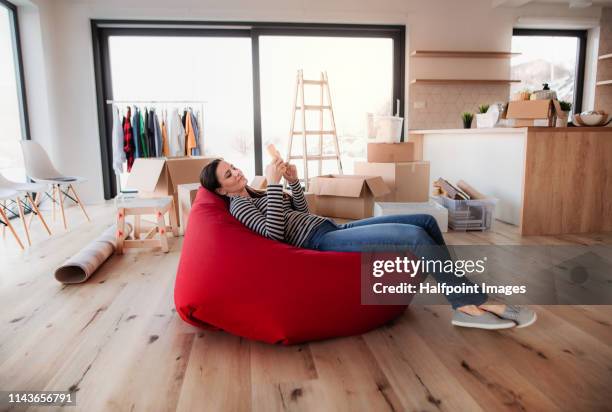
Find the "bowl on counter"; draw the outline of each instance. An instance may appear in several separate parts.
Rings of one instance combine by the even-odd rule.
[[[604,126],[612,121],[612,117],[605,112],[601,111],[592,111],[573,115],[573,124],[577,126],[582,126],[593,127]]]

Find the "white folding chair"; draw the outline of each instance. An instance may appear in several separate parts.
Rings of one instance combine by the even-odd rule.
[[[8,227],[21,249],[23,250],[24,246],[12,225],[10,221],[5,212],[4,202],[7,200],[12,200],[19,196],[17,190],[0,189],[0,200],[4,203],[0,208],[0,223],[3,227],[3,232],[6,227]],[[20,207],[20,217],[22,217],[22,211]],[[24,220],[21,221],[24,222]],[[24,225],[25,228],[25,222]]]
[[[64,198],[68,198],[78,204],[88,221],[91,221],[73,185],[73,184],[87,181],[83,177],[67,176],[62,174],[56,170],[46,152],[39,143],[29,140],[21,140],[21,145],[24,158],[26,173],[34,182],[44,183],[51,186],[52,195],[45,191],[46,195],[52,199],[52,217],[55,222],[55,204],[59,203],[64,228],[67,229],[67,226],[64,209]],[[41,200],[38,193],[34,203],[38,205]]]
[[[25,234],[29,244],[31,245],[29,230],[34,215],[38,216],[39,219],[50,236],[51,232],[45,220],[35,202],[29,193],[44,193],[48,187],[41,183],[24,183],[16,182],[6,179],[0,172],[0,189],[14,190],[18,192],[18,196],[11,201],[17,205],[18,209],[22,209],[30,213],[30,221],[26,224],[24,223]],[[24,201],[21,197],[21,193],[25,199]]]

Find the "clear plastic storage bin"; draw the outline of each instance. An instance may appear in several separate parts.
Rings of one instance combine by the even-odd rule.
[[[497,199],[465,200],[455,200],[442,196],[434,197],[434,199],[443,206],[448,209],[448,225],[449,229],[460,231],[481,231],[490,230],[493,224],[494,218],[494,212]]]

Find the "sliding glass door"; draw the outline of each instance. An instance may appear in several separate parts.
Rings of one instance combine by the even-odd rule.
[[[21,65],[18,44],[18,32],[15,6],[7,2],[0,1],[0,123],[2,127],[2,133],[0,133],[0,172],[6,177],[13,180],[22,181],[26,178],[21,150],[19,144],[20,140],[28,138],[27,116],[21,80]]]
[[[366,157],[366,113],[390,114],[394,111],[396,99],[400,101],[399,115],[403,117],[405,27],[401,26],[220,22],[182,22],[170,21],[152,22],[93,20],[92,25],[94,60],[98,101],[100,138],[105,197],[112,198],[116,193],[116,180],[112,167],[112,111],[106,100],[120,101],[119,106],[124,108],[133,100],[144,106],[149,101],[203,101],[203,155],[223,157],[238,166],[249,176],[262,173],[269,158],[263,147],[273,142],[285,157],[287,149],[297,70],[302,69],[306,78],[317,79],[323,71],[328,76],[344,172],[352,172],[352,161]],[[306,93],[307,104],[319,102],[319,87]],[[322,173],[336,172],[336,161],[325,161]],[[307,144],[313,155],[318,152],[318,138]],[[330,151],[333,141],[329,137],[324,144],[324,152]],[[297,135],[294,154],[298,155],[302,145]],[[314,162],[309,167],[310,176],[316,175],[318,171]],[[317,112],[306,121],[319,122]],[[327,116],[324,127],[330,124]]]

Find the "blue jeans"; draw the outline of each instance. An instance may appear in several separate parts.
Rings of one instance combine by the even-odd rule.
[[[438,260],[447,260],[452,259],[436,221],[431,215],[421,214],[413,215],[399,215],[383,216],[364,219],[340,225],[337,225],[329,220],[322,224],[311,234],[303,247],[310,249],[325,251],[370,252],[404,252],[408,251],[419,258]],[[454,308],[469,305],[479,305],[485,303],[488,297],[485,293],[471,294],[463,294],[453,293],[445,295]],[[441,272],[439,273],[432,272],[431,274],[438,283],[445,283],[450,286],[473,285],[467,278]]]

